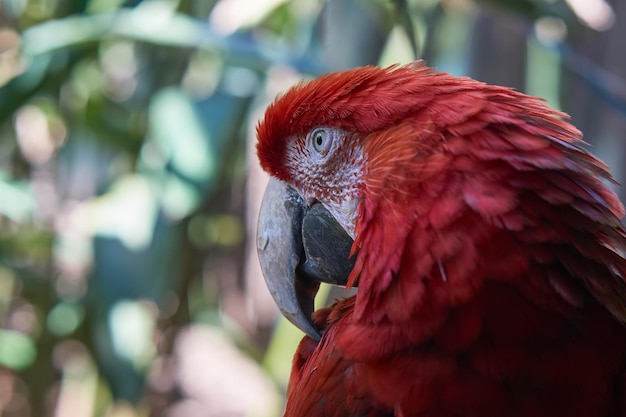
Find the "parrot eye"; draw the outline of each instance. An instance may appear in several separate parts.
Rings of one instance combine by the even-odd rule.
[[[315,151],[320,154],[323,158],[328,152],[332,143],[332,139],[328,132],[324,129],[317,129],[312,132],[310,136],[310,140]]]

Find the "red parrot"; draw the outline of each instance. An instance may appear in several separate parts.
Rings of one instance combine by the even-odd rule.
[[[403,66],[359,68],[328,74],[292,88],[270,105],[257,127],[257,152],[262,168],[272,176],[262,207],[257,245],[266,281],[282,312],[307,333],[296,351],[287,396],[285,416],[559,417],[626,416],[626,232],[620,221],[625,208],[604,182],[611,181],[607,166],[582,148],[581,132],[565,120],[567,115],[549,108],[543,101],[506,88],[434,71],[421,62]],[[312,301],[320,281],[359,288],[357,294],[313,313]],[[315,253],[311,239],[328,253]],[[329,224],[344,233],[326,232]]]

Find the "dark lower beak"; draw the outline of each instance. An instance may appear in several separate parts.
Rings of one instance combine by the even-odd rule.
[[[352,240],[329,212],[318,202],[309,207],[294,189],[285,183],[272,178],[268,184],[261,207],[257,237],[257,247],[262,270],[269,290],[283,315],[314,340],[320,340],[321,332],[314,324],[311,316],[314,310],[314,298],[321,282],[344,286],[354,265],[354,259],[350,259]]]

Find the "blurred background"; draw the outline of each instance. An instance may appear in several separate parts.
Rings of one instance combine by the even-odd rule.
[[[256,164],[254,127],[270,100],[293,83],[332,70],[369,64],[386,65],[423,58],[438,69],[512,87],[544,98],[553,106],[569,113],[594,152],[609,164],[619,182],[626,180],[626,1],[622,0],[119,0],[0,0],[0,417],[278,416],[281,412],[292,352],[302,334],[279,318],[259,272],[254,245],[256,215],[266,179]]]

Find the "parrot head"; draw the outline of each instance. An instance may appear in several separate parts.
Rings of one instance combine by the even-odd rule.
[[[258,142],[257,151],[262,167],[272,175],[264,197],[259,220],[258,245],[259,256],[268,287],[283,314],[310,337],[319,340],[321,331],[312,324],[313,301],[320,281],[344,286],[354,263],[350,257],[366,163],[362,140],[364,132],[374,127],[363,125],[364,112],[385,112],[383,108],[367,96],[367,89],[372,88],[381,72],[379,68],[370,68],[350,73],[336,73],[323,76],[315,82],[296,86],[269,106],[263,119],[257,127]],[[362,97],[358,117],[345,99],[355,94]]]
[[[400,123],[409,112],[424,105],[433,94],[432,89],[440,75],[419,62],[401,67],[365,67],[323,75],[312,82],[299,84],[271,104],[257,127],[257,152],[262,168],[272,176],[261,209],[257,245],[264,276],[269,289],[283,314],[310,337],[319,340],[321,331],[312,324],[313,299],[320,282],[357,287],[356,273],[348,277],[354,266],[358,244],[352,243],[356,237],[360,204],[366,191],[365,179],[369,171],[383,170],[413,153],[411,149],[403,149],[403,130],[409,127]],[[373,159],[368,152],[368,145],[379,147],[382,141],[387,152],[376,152]],[[431,73],[429,80],[419,77]]]
[[[310,83],[297,85],[268,107],[264,119],[257,127],[258,141],[257,150],[262,167],[274,177],[294,187],[308,205],[318,200],[334,217],[353,239],[359,198],[363,188],[363,174],[367,164],[364,149],[364,140],[368,132],[379,130],[392,123],[398,116],[398,110],[388,108],[386,104],[369,95],[391,70],[372,67],[327,74]],[[392,85],[386,86],[390,93],[402,84],[396,79],[397,86]]]

